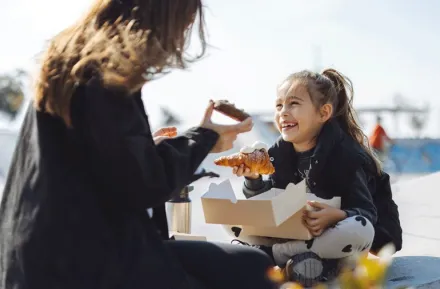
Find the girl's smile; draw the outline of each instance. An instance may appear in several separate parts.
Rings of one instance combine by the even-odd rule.
[[[293,121],[281,120],[281,128],[282,132],[286,132],[290,130],[296,129],[297,131],[298,127],[298,123],[297,121]]]

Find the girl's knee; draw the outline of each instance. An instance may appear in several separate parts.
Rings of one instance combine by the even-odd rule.
[[[370,221],[366,218],[362,216],[358,215],[350,217],[348,217],[336,225],[341,228],[346,228],[351,230],[369,232],[369,233],[373,232],[374,234],[374,227]]]
[[[353,244],[353,246],[362,246],[360,247],[370,246],[374,238],[374,227],[370,221],[366,218],[362,216],[358,215],[356,216],[350,217],[344,220],[337,225],[341,235],[341,240],[350,240]]]

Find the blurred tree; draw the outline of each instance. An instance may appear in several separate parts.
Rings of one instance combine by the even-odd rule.
[[[24,86],[23,79],[28,76],[26,72],[22,69],[18,69],[12,73],[0,74],[0,112],[9,116],[14,119],[19,111],[24,102],[24,92],[23,90]]]

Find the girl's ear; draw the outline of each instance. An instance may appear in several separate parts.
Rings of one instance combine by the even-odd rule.
[[[321,122],[323,123],[330,119],[333,113],[333,106],[331,104],[327,103],[328,104],[324,104],[320,109],[319,114],[320,112]]]

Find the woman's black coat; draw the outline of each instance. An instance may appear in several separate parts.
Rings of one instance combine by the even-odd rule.
[[[195,171],[216,143],[219,134],[203,128],[195,128],[174,139],[167,140],[156,146],[153,141],[147,117],[142,103],[140,91],[132,95],[124,95],[120,92],[105,89],[95,80],[86,85],[78,87],[71,101],[71,112],[73,128],[67,128],[61,119],[29,107],[21,132],[4,191],[0,211],[0,288],[12,289],[101,289],[187,288],[186,274],[163,245],[163,239],[168,236],[164,207],[164,203],[192,180]],[[153,220],[149,218],[146,208],[154,208]]]

